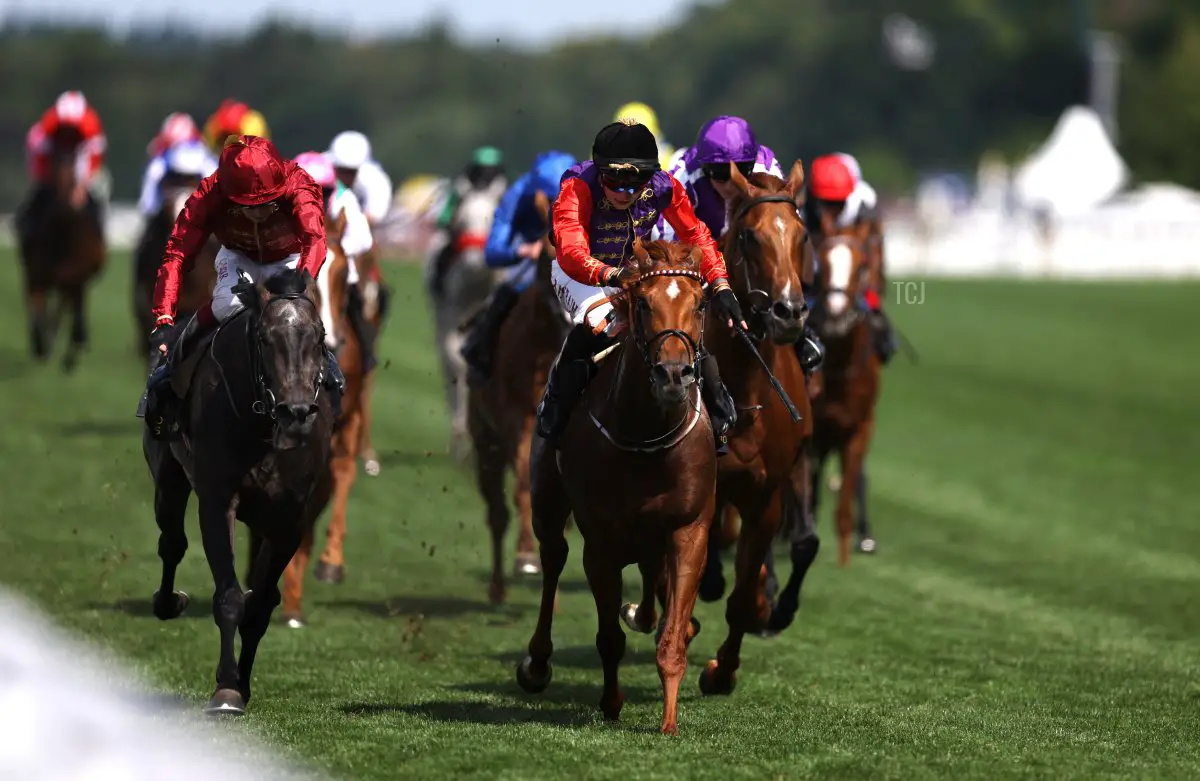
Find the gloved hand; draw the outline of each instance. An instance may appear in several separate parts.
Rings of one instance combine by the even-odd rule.
[[[164,323],[155,327],[150,336],[148,341],[152,352],[165,356],[168,350],[167,346],[173,325],[168,323]]]
[[[605,286],[622,288],[631,281],[636,278],[637,274],[632,268],[624,267],[614,267],[609,273],[606,279]]]
[[[744,331],[748,328],[735,294],[727,284],[718,288],[711,298],[715,313],[720,317],[725,318],[728,326],[732,329],[735,323],[739,324]]]

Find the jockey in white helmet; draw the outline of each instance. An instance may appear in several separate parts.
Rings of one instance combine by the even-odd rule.
[[[392,182],[379,164],[372,158],[370,141],[359,131],[343,131],[334,138],[326,154],[333,166],[339,181],[354,192],[370,224],[374,227],[385,219],[391,207],[393,192]]]

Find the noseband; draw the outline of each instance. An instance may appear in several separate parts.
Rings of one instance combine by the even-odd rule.
[[[645,363],[649,367],[658,363],[664,345],[670,337],[678,338],[686,344],[697,374],[702,353],[703,333],[698,342],[685,331],[678,329],[664,329],[656,332],[646,339],[643,333],[641,318],[635,315],[631,320],[631,329],[633,338]],[[638,277],[630,284],[631,288],[650,278],[669,276],[689,278],[703,284],[703,276],[698,272],[686,269],[660,269]]]

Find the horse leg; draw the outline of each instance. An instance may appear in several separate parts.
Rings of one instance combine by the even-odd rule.
[[[245,712],[245,702],[240,691],[238,666],[234,650],[234,638],[245,612],[245,598],[236,575],[230,529],[235,513],[233,496],[228,492],[206,500],[201,494],[199,512],[203,544],[214,582],[213,616],[220,633],[220,657],[216,672],[216,690],[206,709],[207,713],[240,715]]]
[[[517,511],[520,525],[516,547],[514,571],[517,576],[537,576],[541,570],[535,550],[535,543],[532,526],[532,510],[530,504],[530,474],[529,459],[535,423],[534,415],[529,413],[524,420],[513,466],[514,476],[513,501]]]
[[[27,288],[27,295],[31,348],[33,355],[37,360],[42,361],[48,358],[50,352],[52,340],[48,328],[49,323],[47,293],[46,289],[30,284]]]
[[[83,286],[73,286],[63,292],[63,302],[65,307],[69,308],[69,314],[71,318],[71,327],[68,345],[63,361],[63,367],[65,371],[73,371],[77,364],[79,355],[86,346],[88,341],[84,294]]]
[[[365,471],[368,476],[378,476],[381,470],[381,466],[378,455],[372,445],[371,438],[372,407],[371,402],[375,372],[373,371],[363,376],[360,406],[361,412],[361,430],[359,442],[359,452],[361,453]]]
[[[763,568],[767,552],[777,532],[781,517],[780,492],[777,486],[768,497],[753,496],[760,504],[753,505],[745,504],[738,507],[742,520],[742,528],[736,556],[736,576],[734,588],[727,601],[726,616],[729,633],[714,659],[710,660],[700,677],[700,689],[703,694],[731,694],[736,685],[736,672],[740,665],[740,650],[745,634],[764,624],[770,615],[759,615],[770,607],[759,603]]]
[[[326,542],[315,571],[315,577],[322,582],[341,583],[344,579],[344,539],[346,530],[349,495],[357,475],[357,446],[360,434],[361,416],[358,411],[352,411],[345,419],[341,428],[334,437],[330,466],[333,478],[333,496],[331,518],[327,529]]]
[[[640,604],[627,603],[621,607],[620,616],[627,627],[633,631],[643,634],[648,634],[657,626],[656,599],[661,600],[664,606],[664,618],[668,599],[663,576],[663,554],[661,550],[645,551],[637,563],[642,579],[642,594]]]
[[[864,460],[873,425],[870,420],[858,425],[841,449],[842,482],[839,493],[839,500],[836,514],[839,539],[839,566],[844,567],[849,565],[854,526],[853,511]]]
[[[176,571],[186,552],[188,545],[185,528],[186,507],[191,493],[191,486],[183,468],[166,447],[155,443],[160,450],[160,462],[155,479],[155,494],[154,503],[155,519],[160,530],[158,554],[162,562],[162,574],[159,589],[153,594],[153,613],[160,620],[170,620],[182,614],[190,602],[189,596],[181,591],[175,591],[175,579]]]
[[[585,542],[583,560],[585,572],[597,608],[598,626],[596,638],[596,646],[602,663],[604,682],[599,706],[606,720],[618,720],[625,698],[619,687],[619,665],[626,649],[626,638],[619,621],[622,588],[620,567],[611,560],[606,551]]]
[[[665,627],[658,645],[657,664],[664,695],[664,707],[661,729],[662,734],[678,735],[677,705],[678,691],[687,666],[686,651],[693,619],[692,615],[698,594],[699,579],[704,567],[704,560],[708,551],[707,538],[711,533],[713,507],[711,503],[692,524],[675,530],[666,562],[667,574],[666,584],[667,598]]]
[[[251,677],[257,649],[269,626],[271,614],[281,599],[278,583],[281,575],[293,557],[299,545],[302,534],[300,527],[283,524],[282,532],[266,539],[252,568],[254,578],[250,581],[251,593],[246,601],[243,620],[239,624],[239,632],[242,640],[241,651],[237,664],[239,691],[244,704],[251,700]]]
[[[877,544],[873,536],[868,518],[867,501],[867,476],[865,465],[860,472],[856,490],[857,518],[858,549],[860,553],[869,554],[875,553]]]
[[[506,601],[507,595],[504,568],[503,543],[510,519],[504,489],[506,466],[505,454],[498,436],[487,423],[476,418],[471,421],[476,433],[475,441],[476,445],[475,466],[477,484],[486,506],[486,520],[491,536],[492,572],[489,590],[489,598],[492,604],[500,604]]]
[[[705,602],[716,602],[724,596],[726,584],[722,569],[721,557],[725,523],[729,523],[736,510],[732,504],[725,503],[720,506],[716,515],[722,522],[722,528],[719,533],[709,533],[707,540],[707,549],[706,565],[700,581],[699,592],[699,598]]]
[[[284,584],[282,595],[283,618],[290,628],[302,628],[306,624],[302,607],[304,577],[312,551],[315,524],[306,524],[296,552],[285,569],[283,575]]]
[[[792,623],[799,606],[802,584],[819,551],[820,542],[817,533],[813,510],[813,504],[808,494],[816,483],[808,453],[802,453],[793,470],[791,484],[794,501],[788,502],[785,508],[789,515],[788,522],[790,533],[790,552],[792,571],[786,584],[782,590],[768,623],[768,631],[773,633],[782,631]]]
[[[517,683],[528,693],[541,693],[549,684],[553,674],[549,660],[553,650],[552,627],[559,579],[567,559],[569,548],[565,534],[566,523],[571,510],[555,461],[554,451],[545,446],[544,440],[537,439],[532,448],[531,461],[531,503],[533,514],[533,529],[539,544],[543,574],[542,593],[537,624],[528,646],[528,654],[518,666],[516,672]]]

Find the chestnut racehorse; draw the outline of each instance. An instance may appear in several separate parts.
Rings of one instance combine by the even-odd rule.
[[[615,305],[625,316],[626,333],[615,356],[607,359],[572,415],[557,453],[538,436],[533,446],[533,517],[543,565],[543,590],[537,627],[528,646],[529,655],[517,666],[517,682],[526,692],[542,692],[551,681],[551,631],[557,585],[569,551],[564,530],[571,512],[584,539],[583,564],[598,610],[597,648],[603,664],[604,686],[599,706],[607,719],[617,720],[625,698],[618,684],[618,668],[626,646],[621,617],[639,632],[650,633],[656,628],[655,594],[661,579],[665,581],[665,626],[658,643],[657,659],[664,700],[661,731],[677,735],[677,694],[686,666],[686,646],[715,505],[716,461],[711,424],[697,385],[702,355],[704,297],[696,247],[657,241],[634,246],[638,275],[616,298]],[[622,610],[621,568],[637,562],[643,578],[643,600],[636,610]]]
[[[736,558],[736,581],[727,603],[728,637],[699,678],[704,694],[730,694],[735,686],[742,641],[746,633],[789,624],[797,606],[781,600],[774,610],[763,590],[764,563],[774,539],[783,530],[791,530],[793,570],[785,593],[794,593],[797,602],[800,585],[817,552],[818,542],[807,503],[807,443],[813,429],[804,376],[793,346],[802,334],[808,313],[802,280],[811,280],[811,257],[805,250],[807,231],[795,207],[795,197],[804,182],[803,169],[797,160],[786,182],[762,172],[747,179],[731,164],[731,180],[738,190],[723,248],[733,288],[747,316],[758,351],[802,416],[796,424],[746,344],[710,317],[705,334],[738,410],[738,421],[729,433],[729,454],[719,460],[718,504],[735,506],[741,519]],[[710,567],[719,566],[710,552]]]
[[[346,531],[349,494],[357,475],[357,463],[363,414],[362,398],[363,388],[362,354],[357,336],[346,320],[346,310],[349,264],[341,248],[340,239],[345,226],[344,212],[336,221],[326,218],[327,244],[330,256],[320,274],[319,286],[322,297],[327,293],[334,323],[333,341],[337,346],[337,358],[346,380],[340,415],[335,422],[328,472],[319,483],[310,507],[313,512],[306,525],[298,548],[284,573],[282,615],[288,626],[297,629],[306,625],[302,604],[304,574],[311,556],[317,518],[333,498],[326,543],[316,568],[316,577],[320,580],[339,583],[344,579],[344,540]]]
[[[517,539],[515,569],[519,573],[537,574],[540,570],[534,544],[530,503],[530,451],[538,402],[568,325],[549,282],[553,249],[544,236],[543,252],[538,263],[536,280],[520,297],[498,333],[492,371],[485,384],[471,388],[468,404],[468,428],[473,444],[478,487],[487,506],[486,518],[491,534],[493,567],[489,595],[494,604],[506,600],[503,545],[510,519],[504,484],[508,469],[514,471],[513,501],[519,517],[520,531]],[[547,225],[550,206],[546,193],[535,193],[535,204]]]
[[[86,348],[89,338],[85,308],[86,288],[102,271],[106,261],[106,246],[102,226],[96,214],[83,205],[76,205],[72,198],[78,187],[75,150],[81,139],[77,132],[63,131],[52,150],[52,175],[50,191],[44,200],[38,198],[36,211],[29,216],[29,225],[21,239],[20,253],[23,268],[32,352],[36,360],[43,361],[49,357],[63,312],[69,312],[71,319],[70,339],[63,361],[64,370],[70,371],[75,368],[80,352]],[[58,301],[50,301],[55,293]]]
[[[812,314],[813,325],[826,347],[821,393],[813,401],[815,429],[812,451],[815,461],[812,479],[814,506],[818,495],[821,466],[830,453],[837,451],[840,460],[841,481],[835,517],[839,538],[839,565],[846,566],[849,562],[855,500],[865,501],[858,490],[864,462],[874,427],[874,417],[880,382],[880,366],[878,356],[872,344],[870,328],[859,301],[873,282],[870,242],[872,227],[868,222],[838,230],[830,213],[821,214],[822,222],[815,304]]]
[[[362,301],[363,316],[366,326],[372,330],[369,338],[374,338],[377,356],[378,340],[386,315],[386,304],[389,294],[382,277],[380,261],[381,251],[377,242],[371,249],[356,258],[356,266],[359,276],[358,288]],[[381,469],[381,463],[371,441],[372,413],[371,401],[376,373],[373,369],[364,377],[361,402],[362,420],[359,450],[366,474],[370,476],[379,476]]]
[[[155,324],[153,312],[153,293],[166,245],[177,218],[188,198],[199,184],[201,177],[189,177],[176,180],[164,180],[161,209],[147,221],[146,228],[135,252],[135,264],[133,286],[133,305],[135,321],[138,327],[136,348],[139,355],[148,355],[148,340]],[[215,259],[221,245],[214,236],[209,236],[188,273],[183,276],[177,304],[177,320],[181,322],[210,300],[216,280]]]

